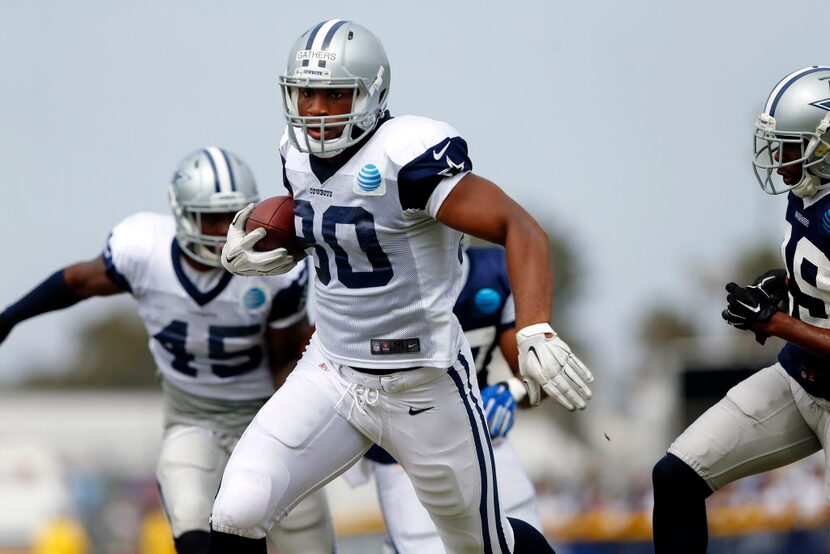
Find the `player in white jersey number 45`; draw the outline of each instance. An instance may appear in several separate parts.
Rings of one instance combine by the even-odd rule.
[[[149,346],[161,378],[165,428],[156,472],[165,511],[173,533],[175,548],[179,554],[202,554],[207,550],[209,513],[233,444],[291,367],[309,333],[305,312],[306,272],[303,266],[281,276],[243,279],[226,272],[219,261],[219,253],[234,212],[259,197],[250,168],[231,152],[217,147],[205,147],[182,159],[168,187],[172,214],[136,213],[114,226],[103,254],[91,260],[73,264],[60,270],[0,314],[0,343],[15,325],[38,314],[70,306],[89,297],[128,293],[136,300],[140,316],[150,336]],[[333,530],[322,490],[294,508],[291,515],[272,531],[271,538],[282,554],[330,554],[334,546]]]
[[[319,23],[302,34],[290,50],[287,71],[280,78],[287,128],[280,146],[285,186],[295,199],[295,225],[315,263],[316,331],[307,350],[285,385],[261,410],[231,455],[212,514],[211,552],[265,552],[261,538],[293,503],[346,470],[375,442],[399,461],[434,522],[448,553],[551,551],[540,533],[522,521],[507,519],[499,500],[494,459],[470,350],[452,310],[462,284],[460,242],[464,232],[504,246],[515,299],[520,368],[532,403],[539,403],[542,389],[570,410],[584,408],[591,395],[592,375],[548,324],[552,293],[547,236],[535,220],[493,183],[473,173],[466,142],[449,124],[417,116],[390,116],[386,108],[390,84],[390,67],[380,40],[355,22],[336,19]],[[243,231],[247,212],[242,212],[230,230],[222,261],[231,272],[248,275],[285,271],[295,261],[281,248],[266,258],[252,251]]]

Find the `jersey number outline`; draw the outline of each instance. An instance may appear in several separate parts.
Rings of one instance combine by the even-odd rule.
[[[225,347],[225,339],[243,337],[259,334],[261,329],[260,325],[239,326],[217,326],[211,325],[208,329],[208,351],[210,361],[224,362],[245,357],[245,359],[234,364],[228,363],[212,363],[210,366],[212,373],[221,378],[226,378],[240,375],[256,369],[261,364],[264,354],[262,349],[258,344],[243,350],[228,352]],[[165,350],[173,355],[171,365],[175,370],[193,377],[197,375],[197,370],[189,364],[195,359],[195,355],[188,352],[186,346],[188,323],[180,320],[174,320],[153,336]]]
[[[389,258],[382,248],[378,240],[373,215],[362,207],[329,206],[322,214],[322,238],[334,253],[338,281],[348,288],[355,289],[385,286],[390,282],[394,274]],[[315,265],[315,270],[318,278],[323,285],[327,285],[331,280],[328,251],[317,240],[314,234],[314,219],[315,213],[312,204],[305,200],[295,200],[295,213],[301,217],[303,238],[309,244],[313,245],[320,266]],[[337,224],[353,226],[359,245],[373,268],[369,271],[355,271],[350,264],[348,254],[337,241],[336,228]]]
[[[792,239],[792,226],[788,223],[785,232],[785,240],[783,246],[784,256],[790,278],[788,289],[792,300],[790,311],[793,317],[804,320],[800,309],[806,309],[808,317],[820,320],[828,319],[828,306],[822,298],[809,293],[820,294],[821,292],[817,287],[817,279],[820,269],[830,267],[830,261],[825,254],[806,237],[802,236],[797,241]]]

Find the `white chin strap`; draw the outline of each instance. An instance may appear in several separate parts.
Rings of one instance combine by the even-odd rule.
[[[325,142],[325,152],[322,148],[323,146],[322,141],[315,140],[308,137],[308,144],[311,150],[311,153],[320,158],[331,158],[343,152],[346,148],[346,144],[351,133],[352,125],[347,125],[339,137]]]
[[[818,177],[807,172],[806,175],[799,184],[792,188],[791,190],[798,198],[807,198],[811,197],[828,185],[822,185],[821,181]]]

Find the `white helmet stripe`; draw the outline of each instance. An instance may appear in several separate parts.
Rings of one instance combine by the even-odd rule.
[[[332,34],[347,21],[339,19],[333,19],[324,23],[317,32],[312,43],[310,50],[315,51],[325,50],[331,42]],[[326,61],[323,59],[317,59],[317,66],[322,68],[326,66]]]
[[[216,192],[230,192],[236,189],[228,159],[220,148],[212,146],[205,149],[208,155],[216,177]]]
[[[332,19],[324,23],[317,33],[312,43],[311,50],[321,50],[330,29],[336,24],[343,20],[337,19]]]

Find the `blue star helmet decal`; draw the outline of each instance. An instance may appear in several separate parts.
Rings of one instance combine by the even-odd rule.
[[[822,109],[826,111],[830,111],[830,98],[827,98],[822,100],[810,103],[809,105]]]

